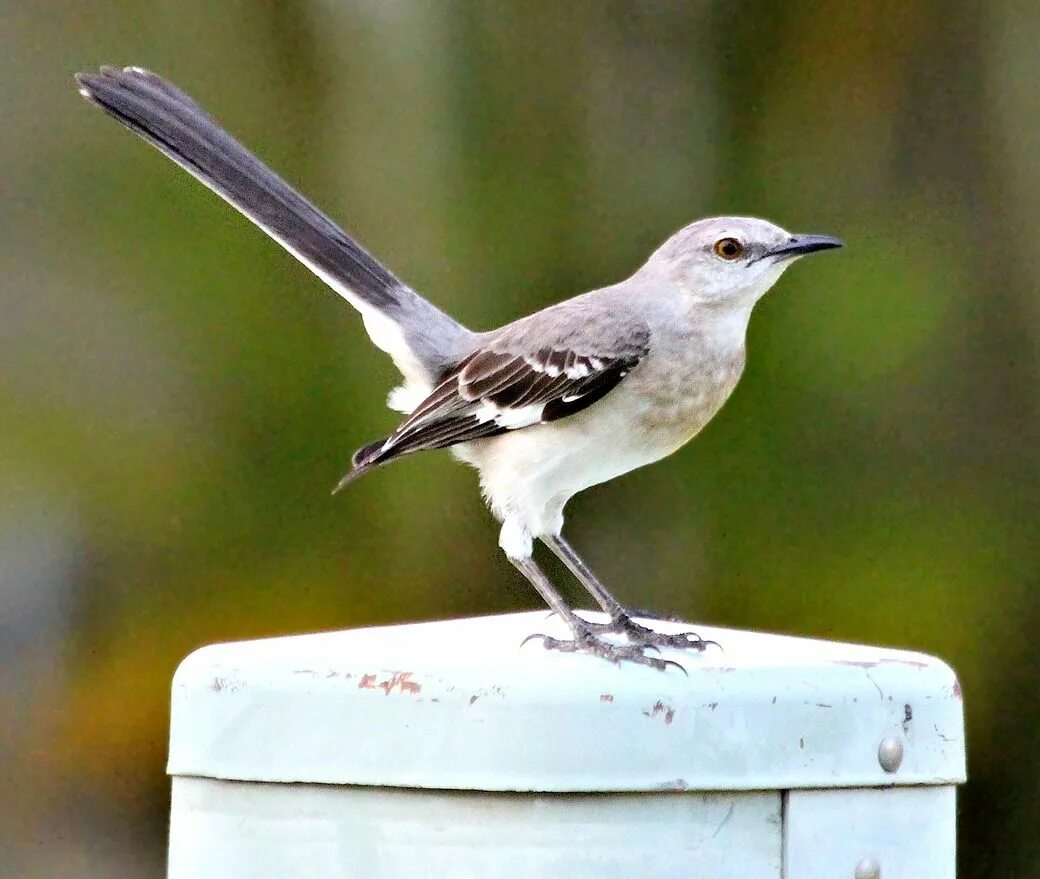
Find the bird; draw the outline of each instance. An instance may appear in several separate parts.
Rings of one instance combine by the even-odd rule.
[[[416,452],[446,448],[477,470],[484,498],[500,525],[499,547],[569,630],[569,639],[536,634],[546,648],[663,669],[678,663],[661,658],[661,647],[703,650],[710,644],[691,631],[668,635],[644,624],[606,588],[563,535],[564,507],[575,494],[671,455],[701,431],[733,392],[744,368],[746,333],[752,309],[795,260],[844,245],[830,235],[793,234],[763,219],[735,216],[700,219],[672,234],[628,279],[570,298],[490,331],[471,331],[410,288],[348,234],[223,129],[200,105],[169,81],[143,68],[102,66],[99,72],[75,75],[81,95],[146,140],[256,224],[356,309],[373,344],[389,355],[404,381],[388,395],[387,405],[405,416],[393,432],[358,449],[333,494],[372,471]],[[538,540],[560,559],[605,614],[607,622],[592,622],[569,606],[532,555]]]

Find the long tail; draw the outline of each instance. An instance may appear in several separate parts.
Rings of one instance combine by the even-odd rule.
[[[471,349],[473,334],[407,287],[345,232],[220,127],[191,98],[158,75],[137,67],[119,68],[105,66],[96,74],[76,74],[81,94],[164,153],[260,227],[361,312],[372,341],[391,356],[409,384],[420,386],[435,383],[440,373]]]

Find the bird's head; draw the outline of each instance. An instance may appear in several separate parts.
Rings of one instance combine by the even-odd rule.
[[[671,237],[651,256],[644,269],[667,277],[697,304],[719,307],[749,308],[768,291],[788,266],[805,255],[842,246],[842,242],[834,237],[812,234],[793,234],[765,220],[745,217],[717,217],[700,220],[685,227]]]

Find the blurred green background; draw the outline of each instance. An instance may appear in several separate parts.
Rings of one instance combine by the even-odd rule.
[[[538,599],[496,550],[496,528],[479,501],[473,473],[440,453],[407,460],[329,498],[354,449],[395,425],[382,400],[396,377],[349,307],[274,244],[178,168],[78,98],[70,74],[103,63],[144,65],[172,78],[418,290],[474,328],[484,328],[628,274],[677,227],[712,212],[761,215],[792,229],[842,235],[848,250],[796,266],[758,308],[750,330],[748,371],[735,397],[695,443],[665,462],[584,494],[569,507],[570,535],[621,597],[699,621],[909,647],[941,655],[959,671],[966,699],[971,780],[960,796],[962,877],[1040,876],[1040,650],[1040,91],[1040,4],[1011,2],[562,3],[250,2],[5,2],[0,5],[0,266],[0,875],[159,877],[163,871],[168,785],[164,772],[169,682],[179,658],[206,641],[538,607]]]

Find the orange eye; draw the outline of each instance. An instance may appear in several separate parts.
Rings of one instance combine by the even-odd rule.
[[[715,254],[720,258],[731,261],[740,257],[744,251],[744,246],[735,238],[728,237],[719,240],[714,245],[713,249]]]

